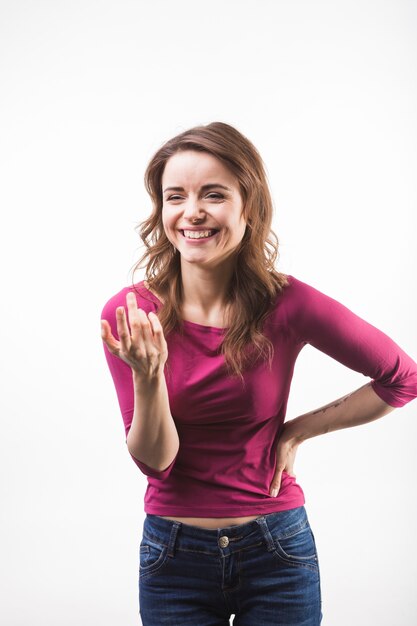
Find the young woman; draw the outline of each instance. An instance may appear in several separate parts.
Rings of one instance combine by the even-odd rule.
[[[314,537],[304,505],[305,497],[292,469],[299,444],[313,436],[373,421],[417,397],[417,364],[393,340],[334,299],[293,276],[274,270],[279,241],[271,229],[273,207],[262,159],[253,144],[232,126],[217,122],[187,130],[164,144],[149,161],[144,183],[154,206],[139,233],[147,249],[135,269],[147,258],[146,279],[123,289],[107,301],[101,314],[103,344],[124,422],[128,452],[148,481],[144,504],[145,516],[139,553],[139,608],[143,626],[226,626],[234,613],[234,626],[319,625],[322,618],[319,561]],[[307,343],[373,380],[332,403],[284,423],[294,365],[299,352]]]

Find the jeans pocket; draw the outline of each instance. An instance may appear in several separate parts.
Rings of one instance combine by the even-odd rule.
[[[139,550],[139,576],[148,575],[157,571],[163,566],[167,559],[168,550],[166,546],[156,541],[145,536],[143,536]]]
[[[303,516],[304,511],[300,511],[300,516],[292,519],[293,523],[284,528],[277,526],[271,528],[271,533],[275,547],[275,553],[281,561],[291,565],[308,567],[317,571],[319,566],[315,539],[308,520],[306,516]]]

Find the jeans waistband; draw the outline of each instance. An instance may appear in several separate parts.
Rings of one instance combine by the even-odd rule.
[[[226,553],[234,552],[261,542],[265,541],[269,550],[275,549],[274,541],[271,535],[271,531],[285,536],[295,532],[307,523],[307,516],[304,505],[296,508],[263,515],[247,523],[215,529],[208,529],[190,525],[178,521],[168,520],[153,514],[146,514],[143,526],[143,536],[147,539],[168,547],[169,553],[173,556],[176,549],[199,551],[206,553],[219,554],[219,549]]]

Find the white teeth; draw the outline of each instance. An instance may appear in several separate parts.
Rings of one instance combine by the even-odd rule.
[[[184,235],[189,238],[195,238],[195,239],[207,237],[212,235],[215,231],[211,230],[201,231],[192,231],[184,230]]]

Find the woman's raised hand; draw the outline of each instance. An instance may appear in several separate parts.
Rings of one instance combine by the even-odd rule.
[[[134,292],[127,292],[126,299],[131,335],[130,333],[125,314],[124,307],[117,307],[116,312],[117,330],[120,341],[116,340],[111,331],[109,323],[105,320],[101,320],[101,336],[110,352],[121,358],[124,362],[131,366],[132,370],[137,373],[146,380],[152,379],[163,373],[165,363],[168,357],[168,350],[162,327],[156,314],[151,311],[148,316],[143,309],[138,308]]]

